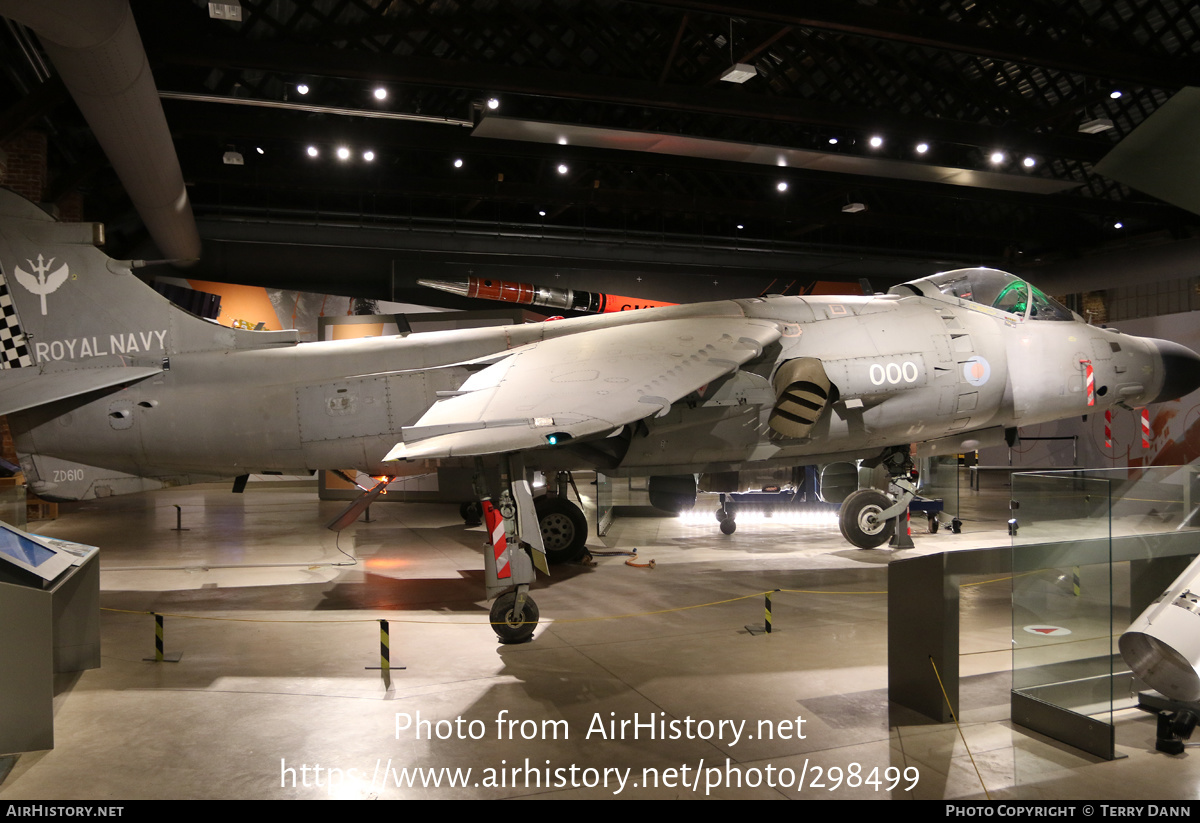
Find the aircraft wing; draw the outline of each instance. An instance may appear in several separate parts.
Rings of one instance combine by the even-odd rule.
[[[571,439],[604,434],[651,415],[665,414],[673,403],[714,380],[735,371],[781,336],[773,322],[735,317],[708,317],[662,320],[596,329],[549,339],[525,346],[470,377],[454,396],[436,402],[415,425],[402,430],[404,440],[384,460],[419,459],[477,455],[528,449]]]

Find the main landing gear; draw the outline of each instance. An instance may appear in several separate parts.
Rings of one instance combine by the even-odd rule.
[[[719,526],[721,532],[726,535],[732,535],[736,530],[736,512],[737,506],[734,500],[722,492],[719,497],[720,505],[716,512],[716,517],[720,525]]]

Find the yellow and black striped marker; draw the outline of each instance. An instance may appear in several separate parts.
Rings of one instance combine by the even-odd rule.
[[[169,655],[164,653],[164,615],[151,612],[155,618],[155,656],[152,658],[144,658],[143,662],[180,662],[182,655],[181,653],[174,653]]]

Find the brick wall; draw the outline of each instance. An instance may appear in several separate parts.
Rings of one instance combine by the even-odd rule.
[[[0,147],[6,155],[6,162],[0,183],[26,197],[36,203],[42,202],[46,186],[47,166],[47,139],[44,133],[33,131],[28,131],[3,143]]]

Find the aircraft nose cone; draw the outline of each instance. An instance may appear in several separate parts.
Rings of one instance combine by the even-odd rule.
[[[1163,366],[1163,385],[1159,394],[1152,402],[1162,402],[1179,398],[1189,394],[1200,388],[1200,356],[1190,349],[1177,343],[1163,340],[1154,340],[1153,342],[1159,353]]]

